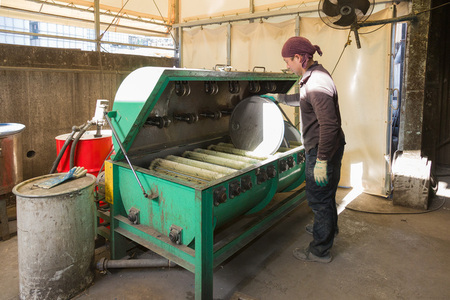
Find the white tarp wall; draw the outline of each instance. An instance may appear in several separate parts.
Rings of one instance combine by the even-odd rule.
[[[352,43],[346,49],[333,75],[338,90],[343,126],[347,142],[343,162],[340,186],[362,187],[365,192],[385,196],[389,189],[386,180],[389,169],[387,147],[388,101],[391,25],[362,28],[359,30],[362,49],[358,49],[352,32]],[[252,23],[246,22],[233,23],[231,30],[231,66],[238,71],[252,70],[254,66],[264,66],[267,71],[278,72],[286,67],[281,57],[281,47],[288,38],[295,35],[295,20],[290,20],[280,23],[273,23],[256,21]],[[212,69],[217,64],[225,64],[227,60],[227,24],[221,24],[187,29],[183,29],[182,59],[183,67]],[[333,29],[327,26],[318,18],[300,18],[300,35],[309,38],[312,43],[320,46],[324,54],[321,58],[316,54],[314,59],[319,61],[331,74],[347,41],[349,31]],[[370,19],[386,19],[392,17],[392,9],[388,8],[372,15]],[[284,107],[290,119],[294,121],[293,108]]]

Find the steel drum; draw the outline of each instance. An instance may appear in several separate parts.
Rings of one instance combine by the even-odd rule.
[[[232,113],[230,121],[230,135],[232,142],[236,148],[254,152],[257,155],[265,156],[274,154],[280,146],[284,137],[285,127],[282,113],[275,103],[265,98],[258,96],[253,96],[242,100],[237,104]]]

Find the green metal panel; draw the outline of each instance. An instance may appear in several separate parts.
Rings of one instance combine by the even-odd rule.
[[[283,192],[290,191],[296,188],[305,181],[306,174],[305,173],[305,169],[304,154],[305,150],[304,149],[300,152],[296,153],[293,157],[295,161],[295,167],[288,170],[284,172],[279,175],[279,181],[278,188],[277,192]]]
[[[275,177],[270,180],[265,182],[264,185],[266,185],[268,190],[268,191],[264,198],[261,199],[251,210],[246,213],[248,214],[252,214],[257,212],[266,207],[269,202],[271,201],[277,190],[278,183],[278,179],[279,178]]]
[[[152,199],[144,197],[132,172],[129,168],[119,167],[116,175],[119,179],[118,189],[120,190],[121,197],[124,210],[128,212],[132,207],[139,210],[140,223],[151,227],[157,230],[162,234],[168,236],[171,226],[175,225],[183,228],[183,244],[188,244],[193,240],[195,233],[195,221],[192,217],[190,212],[195,211],[195,189],[155,177],[138,171],[137,173],[140,180],[146,190],[158,196]]]
[[[285,216],[299,205],[305,200],[305,190],[304,188],[297,191],[261,215],[259,215],[251,221],[243,226],[245,229],[234,233],[226,239],[225,243],[221,243],[214,247],[214,267],[216,267],[244,246],[250,242]]]
[[[146,191],[150,191],[157,196],[151,199],[144,197],[132,172],[129,168],[118,166],[114,175],[118,180],[116,187],[119,192],[117,203],[121,203],[121,214],[126,216],[131,208],[139,209],[140,223],[153,228],[167,237],[173,224],[183,229],[182,240],[183,244],[187,245],[191,243],[195,236],[196,230],[195,224],[196,220],[192,218],[192,214],[195,210],[196,189],[179,184],[137,171],[138,176]],[[217,185],[208,188],[203,191],[204,201],[213,202],[213,191],[217,188],[224,187],[229,196],[229,183],[245,176],[250,176],[254,187],[251,191],[245,192],[217,206],[213,206],[212,223],[213,228],[219,227],[230,220],[249,211],[253,213],[265,207],[273,197],[277,189],[278,179],[274,178],[258,185],[253,170]]]
[[[183,229],[182,238],[182,244],[190,245],[196,234],[195,220],[191,216],[195,208],[196,193],[201,190],[205,201],[214,202],[213,196],[215,188],[223,188],[226,192],[227,198],[226,202],[213,207],[212,222],[213,229],[218,228],[235,217],[244,214],[252,214],[261,210],[269,204],[276,192],[288,190],[296,187],[304,181],[304,163],[301,162],[283,173],[277,169],[277,176],[262,183],[258,183],[255,170],[241,172],[230,179],[220,181],[211,186],[202,186],[192,187],[148,174],[141,169],[136,172],[145,190],[150,194],[154,195],[152,199],[144,197],[131,169],[121,163],[114,163],[115,193],[114,197],[121,205],[119,214],[127,216],[131,208],[138,209],[141,223],[154,229],[168,237],[171,226],[175,225]],[[229,190],[231,182],[239,181],[244,177],[250,177],[253,188],[232,198]],[[272,163],[266,164],[264,168],[270,165],[277,167],[279,161],[275,159]]]

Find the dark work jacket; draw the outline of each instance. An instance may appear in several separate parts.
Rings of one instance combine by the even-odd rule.
[[[340,146],[345,143],[345,137],[341,127],[341,119],[338,101],[338,94],[334,83],[328,71],[324,69],[322,65],[315,62],[308,69],[302,78],[299,83],[300,89],[300,94],[284,95],[279,94],[278,101],[291,106],[300,106],[301,113],[302,133],[303,141],[306,152],[318,146],[317,158],[323,160],[329,160]]]

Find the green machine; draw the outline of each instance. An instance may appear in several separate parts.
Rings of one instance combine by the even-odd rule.
[[[130,243],[141,245],[170,260],[195,274],[195,299],[213,299],[213,269],[258,236],[304,201],[305,193],[301,185],[304,181],[304,149],[300,142],[300,135],[294,127],[281,119],[282,135],[280,140],[280,117],[273,117],[268,113],[278,109],[273,102],[258,96],[268,93],[285,93],[298,81],[296,76],[284,73],[216,71],[168,68],[145,67],[136,70],[127,76],[118,89],[111,112],[107,112],[107,121],[113,130],[116,154],[105,165],[106,199],[111,205],[110,221],[111,259],[120,259],[124,257]],[[254,146],[263,140],[268,141],[277,148],[269,154],[256,151]],[[268,136],[266,132],[275,132],[276,136]],[[235,147],[237,143],[248,148]]]

